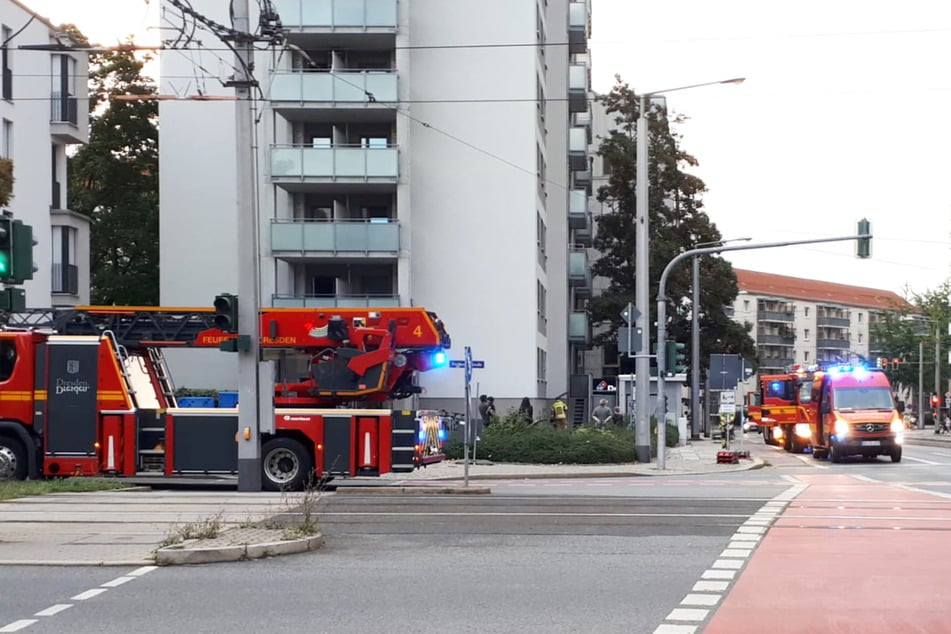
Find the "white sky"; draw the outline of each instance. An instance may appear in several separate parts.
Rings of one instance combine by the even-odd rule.
[[[917,292],[939,287],[951,274],[951,158],[951,77],[946,68],[951,58],[951,4],[937,0],[769,0],[593,0],[592,58],[594,90],[608,92],[617,73],[637,91],[651,91],[741,76],[748,78],[744,84],[707,87],[669,94],[668,108],[691,117],[681,128],[683,147],[701,161],[695,172],[707,182],[706,210],[726,238],[751,237],[759,243],[853,235],[858,218],[869,218],[874,236],[870,260],[856,260],[852,242],[748,251],[726,255],[738,267],[902,292],[908,284]],[[158,43],[158,0],[21,0],[56,23],[73,22],[92,40],[108,45],[134,32],[137,43]]]

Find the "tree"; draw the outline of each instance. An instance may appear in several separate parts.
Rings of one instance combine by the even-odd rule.
[[[137,59],[134,52],[118,50],[90,55],[90,140],[69,161],[70,208],[91,218],[91,301],[100,304],[156,305],[159,299],[159,226],[157,101],[150,99],[128,101],[114,99],[119,95],[154,95],[157,89],[151,79],[141,74],[147,59]]]
[[[592,266],[593,274],[609,279],[609,287],[591,302],[592,323],[605,328],[594,340],[599,346],[615,341],[622,308],[634,298],[636,184],[636,125],[639,108],[639,97],[619,77],[611,93],[600,97],[609,115],[614,115],[613,126],[601,142],[598,153],[611,168],[608,183],[597,192],[597,198],[611,211],[600,216],[594,246],[601,256]],[[702,195],[706,188],[702,180],[684,171],[685,167],[698,165],[698,161],[679,146],[680,136],[672,132],[665,113],[653,106],[646,114],[651,137],[649,145],[649,174],[650,186],[649,217],[651,317],[649,323],[656,323],[656,299],[661,274],[669,261],[693,245],[721,240],[722,236],[703,209]],[[738,354],[753,362],[757,358],[754,343],[744,327],[731,319],[726,312],[738,294],[737,281],[731,265],[720,257],[707,255],[700,260],[700,317],[701,363],[705,366],[710,354]],[[668,314],[667,331],[671,338],[689,344],[692,325],[692,267],[687,263],[672,270],[667,282]],[[675,117],[674,123],[682,122],[684,117]]]
[[[889,363],[887,371],[891,381],[898,391],[912,386],[916,392],[919,382],[919,370],[924,374],[924,393],[934,392],[935,363],[939,363],[939,374],[945,381],[951,377],[951,367],[947,362],[947,352],[950,341],[947,333],[951,312],[947,299],[951,290],[951,281],[946,281],[939,289],[926,291],[920,294],[907,292],[908,304],[897,306],[880,316],[870,329],[871,348],[878,352],[878,356],[889,360],[900,359],[898,366]],[[939,385],[937,390],[943,401],[944,390]],[[935,355],[936,343],[939,350],[938,358]],[[924,355],[919,359],[919,350]]]

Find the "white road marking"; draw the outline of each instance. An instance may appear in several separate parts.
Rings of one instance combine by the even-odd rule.
[[[157,566],[144,566],[127,573],[127,576],[136,577],[141,576],[158,568]]]
[[[101,587],[108,588],[112,588],[117,587],[121,585],[130,581],[134,581],[135,577],[127,576],[123,576],[101,584]]]
[[[749,556],[752,550],[748,549],[734,549],[728,548],[721,553],[720,557],[725,558],[745,558]]]
[[[714,570],[710,569],[701,574],[701,578],[707,580],[733,580],[737,571],[731,570]]]
[[[697,630],[697,626],[693,625],[666,624],[662,624],[654,630],[653,634],[694,634]]]
[[[720,599],[722,595],[716,594],[698,594],[692,593],[687,595],[681,602],[681,605],[687,605],[714,606]]]
[[[736,570],[742,568],[744,563],[742,560],[728,559],[718,559],[713,563],[712,568],[719,569],[731,569]]]
[[[87,600],[94,597],[106,592],[108,590],[105,588],[95,588],[81,593],[71,597],[72,600],[79,601]]]
[[[33,616],[53,616],[73,606],[70,604],[57,604],[50,607],[40,611]]]
[[[37,622],[37,619],[23,619],[11,623],[1,628],[0,629],[0,633],[16,632],[25,628]]]
[[[943,463],[912,457],[906,455],[902,457],[906,460],[909,460],[929,465],[942,465]]]
[[[709,610],[701,609],[678,608],[671,611],[665,620],[686,621],[703,621],[709,612]]]
[[[729,581],[697,581],[693,587],[692,590],[696,592],[721,592],[726,590],[729,586]]]

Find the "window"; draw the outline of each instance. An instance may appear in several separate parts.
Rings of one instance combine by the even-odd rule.
[[[76,60],[67,55],[51,55],[51,121],[58,122],[66,122],[77,124],[78,120],[78,106],[76,94],[76,79],[77,67]]]
[[[332,147],[332,141],[330,137],[312,137],[312,148],[327,149]]]
[[[5,382],[11,377],[17,360],[16,345],[15,340],[9,339],[0,340],[0,382]]]
[[[0,60],[2,64],[2,96],[4,100],[12,100],[12,70],[10,66],[10,55],[8,46],[2,47],[2,60]],[[12,37],[12,29],[4,25],[0,29],[0,36],[3,42],[7,42]]]
[[[805,351],[804,354],[804,361],[808,363],[810,355],[809,351]]]
[[[546,318],[547,291],[541,281],[537,280],[537,309],[539,317]]]
[[[858,333],[858,343],[861,344],[863,343],[863,335],[862,333]]]
[[[388,139],[385,137],[363,137],[361,140],[361,147],[376,149],[388,147]]]
[[[541,215],[541,213],[537,212],[537,258],[540,265],[545,269],[547,257],[546,248],[547,250],[547,227]]]
[[[541,348],[537,348],[537,381],[544,384],[547,380],[547,352]]]
[[[810,339],[810,330],[808,329],[804,329],[804,340],[807,341]]]
[[[3,158],[13,159],[13,122],[4,118],[2,121],[2,146],[0,146],[0,152]]]
[[[863,313],[858,313],[858,323],[863,323]]]
[[[810,308],[807,306],[808,307],[804,307],[804,315],[805,317],[809,317]]]
[[[748,300],[744,300],[743,303],[744,311],[749,311],[750,307],[750,301]]]
[[[52,285],[51,292],[74,295],[78,294],[78,269],[76,265],[77,237],[78,233],[76,228],[64,226],[53,226],[52,231]]]
[[[543,152],[539,143],[536,147],[537,153],[537,169],[538,189],[539,193],[543,198],[546,194],[547,166]]]

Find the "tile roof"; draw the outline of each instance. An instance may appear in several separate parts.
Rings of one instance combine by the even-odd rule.
[[[889,291],[786,276],[739,269],[734,269],[738,282],[738,290],[753,294],[800,300],[814,301],[842,305],[887,310],[899,308],[910,309],[911,305],[896,293]]]

